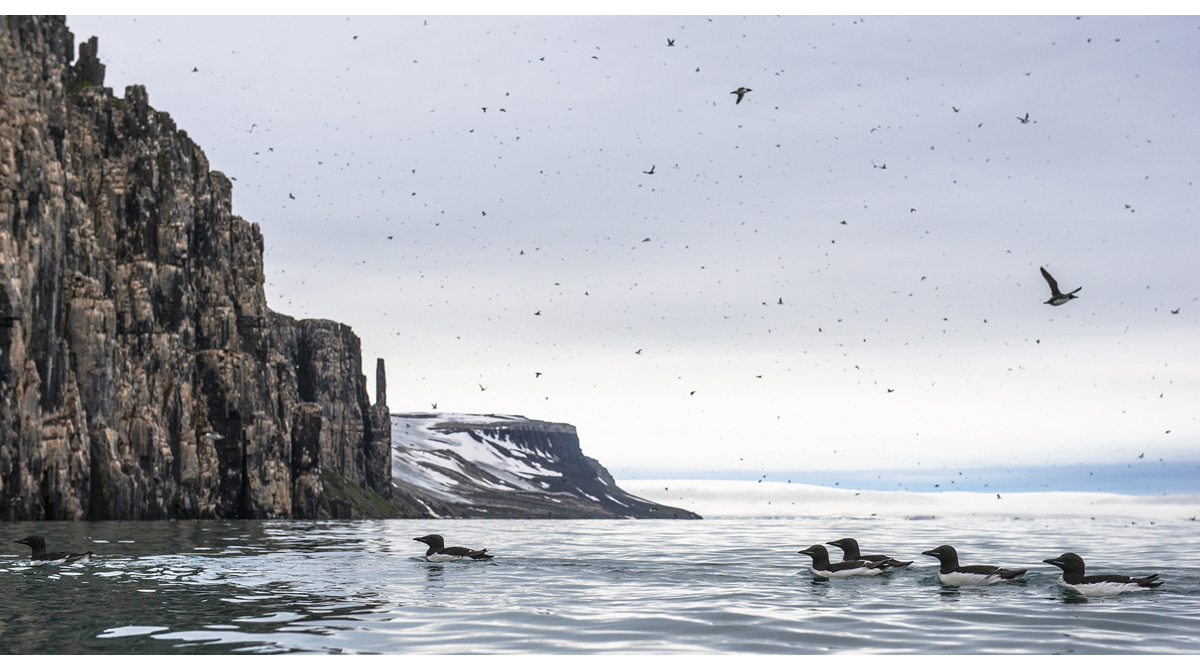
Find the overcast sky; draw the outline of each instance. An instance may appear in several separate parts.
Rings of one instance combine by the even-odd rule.
[[[577,425],[583,449],[617,474],[959,466],[1200,458],[1200,17],[290,17],[68,17],[78,42],[96,34],[114,93],[135,82],[205,150],[212,168],[234,178],[234,212],[263,228],[269,307],[288,315],[344,321],[362,338],[365,373],[373,379],[376,357],[387,360],[390,410],[508,413]],[[1079,299],[1052,308],[1042,265]]]

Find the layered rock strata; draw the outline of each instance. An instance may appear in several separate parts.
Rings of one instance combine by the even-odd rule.
[[[405,514],[391,506],[390,423],[383,393],[374,407],[368,401],[359,340],[347,326],[325,320],[296,320],[269,310],[264,293],[263,240],[259,227],[231,213],[231,181],[211,168],[202,150],[165,113],[153,109],[142,86],[127,87],[123,99],[104,87],[96,37],[82,45],[73,65],[74,39],[62,17],[0,17],[0,519],[322,518],[353,515],[357,508],[326,490],[325,481],[336,477],[338,490],[381,502],[386,514]]]

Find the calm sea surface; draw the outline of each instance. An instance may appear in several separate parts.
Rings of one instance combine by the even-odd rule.
[[[9,653],[637,653],[826,653],[835,652],[934,653],[1200,653],[1200,525],[1194,522],[1034,519],[837,519],[823,518],[679,521],[586,521],[182,522],[0,523],[0,652]],[[865,552],[879,551],[916,562],[887,576],[820,581],[807,574],[809,559],[796,553],[800,548],[846,536],[857,537]],[[1082,554],[1091,572],[1160,573],[1165,583],[1157,592],[1086,599],[1059,590],[1057,569],[1040,562],[1066,551]],[[1030,568],[1026,582],[989,587],[943,587],[935,580],[936,561],[918,552],[947,542],[957,547],[963,562]],[[493,550],[494,562],[433,565],[419,559],[425,546],[410,539],[437,531],[451,543]],[[29,549],[11,542],[33,532],[48,536],[49,550],[93,550],[98,555],[87,566],[28,566]]]

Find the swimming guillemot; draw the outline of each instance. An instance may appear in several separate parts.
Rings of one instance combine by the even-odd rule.
[[[885,568],[902,567],[911,565],[913,561],[900,561],[885,555],[860,555],[860,550],[857,541],[852,538],[844,538],[839,540],[825,543],[829,545],[838,547],[843,550],[843,561],[863,560],[873,562],[877,562],[881,561],[885,562]]]
[[[487,553],[488,549],[474,550],[462,547],[446,547],[442,536],[438,534],[431,534],[422,537],[414,538],[414,541],[420,541],[430,546],[425,556],[428,561],[435,562],[441,562],[459,560],[478,560],[495,558]]]
[[[1083,595],[1111,595],[1124,592],[1150,590],[1162,585],[1163,581],[1157,581],[1157,573],[1140,579],[1121,575],[1104,575],[1084,576],[1085,566],[1083,559],[1076,554],[1068,552],[1056,558],[1042,561],[1059,567],[1064,571],[1058,581],[1059,585],[1076,591]]]
[[[817,544],[797,553],[808,555],[812,558],[812,565],[809,571],[814,575],[825,578],[878,575],[884,571],[886,561],[873,562],[864,560],[847,561],[831,564],[827,549],[822,545]]]
[[[938,576],[942,583],[953,586],[978,585],[989,585],[1018,578],[1024,574],[1027,569],[1011,570],[987,565],[959,566],[956,549],[948,545],[943,545],[934,549],[922,552],[922,554],[932,556],[939,559],[941,565]]]
[[[65,552],[55,552],[51,553],[46,551],[44,536],[33,535],[13,542],[28,545],[32,550],[31,565],[36,565],[66,563],[88,563],[94,552],[88,551],[82,554],[77,554]]]
[[[1043,303],[1058,306],[1078,297],[1074,294],[1081,290],[1081,287],[1065,294],[1060,292],[1056,281],[1043,267],[1039,267],[1042,275],[1049,285],[1052,292],[1051,298]]]

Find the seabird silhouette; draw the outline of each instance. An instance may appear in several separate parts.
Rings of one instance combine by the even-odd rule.
[[[45,548],[45,539],[41,536],[31,535],[13,542],[15,543],[24,544],[32,548],[31,565],[39,565],[49,563],[73,563],[78,562],[85,563],[89,561],[94,552],[89,551],[82,554],[77,554],[65,552],[47,552]]]
[[[992,566],[983,565],[959,566],[956,550],[948,545],[944,545],[921,553],[937,558],[941,564],[938,576],[939,580],[946,585],[956,586],[973,585],[988,585],[1021,577],[1027,569],[1010,570]]]
[[[670,47],[674,46],[674,39],[672,39],[668,38],[667,43],[668,41],[668,46]]]
[[[1063,574],[1058,581],[1059,585],[1085,595],[1111,595],[1124,592],[1153,589],[1161,586],[1163,582],[1157,580],[1157,574],[1141,578],[1134,578],[1122,575],[1104,575],[1084,576],[1085,566],[1083,559],[1076,554],[1069,552],[1055,558],[1042,561],[1063,569]]]
[[[421,537],[414,538],[414,540],[426,543],[429,547],[425,555],[427,561],[436,562],[441,562],[457,560],[481,560],[495,558],[487,553],[488,549],[474,550],[462,547],[446,547],[442,536],[438,534],[432,534]]]
[[[911,565],[913,561],[899,561],[891,557],[884,555],[861,555],[857,541],[852,538],[844,538],[839,540],[825,543],[843,549],[843,561],[849,561],[862,560],[872,562],[885,562],[884,568],[901,567]]]
[[[655,168],[655,167],[653,164],[652,167],[650,171],[642,171],[646,174],[650,175],[654,174]]]
[[[1026,124],[1030,122],[1028,113],[1026,113],[1026,114],[1023,118],[1021,117],[1017,117],[1017,118],[1022,124]]]
[[[1058,306],[1064,304],[1070,300],[1078,297],[1074,294],[1081,290],[1081,287],[1065,294],[1060,291],[1056,281],[1043,267],[1039,267],[1041,273],[1049,285],[1053,296],[1043,304]]]
[[[822,545],[814,545],[797,553],[809,555],[813,561],[809,571],[816,576],[824,578],[879,575],[884,570],[886,561],[873,562],[864,560],[846,561],[830,564],[827,549]]]
[[[737,99],[735,104],[740,104],[745,94],[753,90],[745,87],[739,87],[739,88],[731,92],[731,94],[737,94]]]

